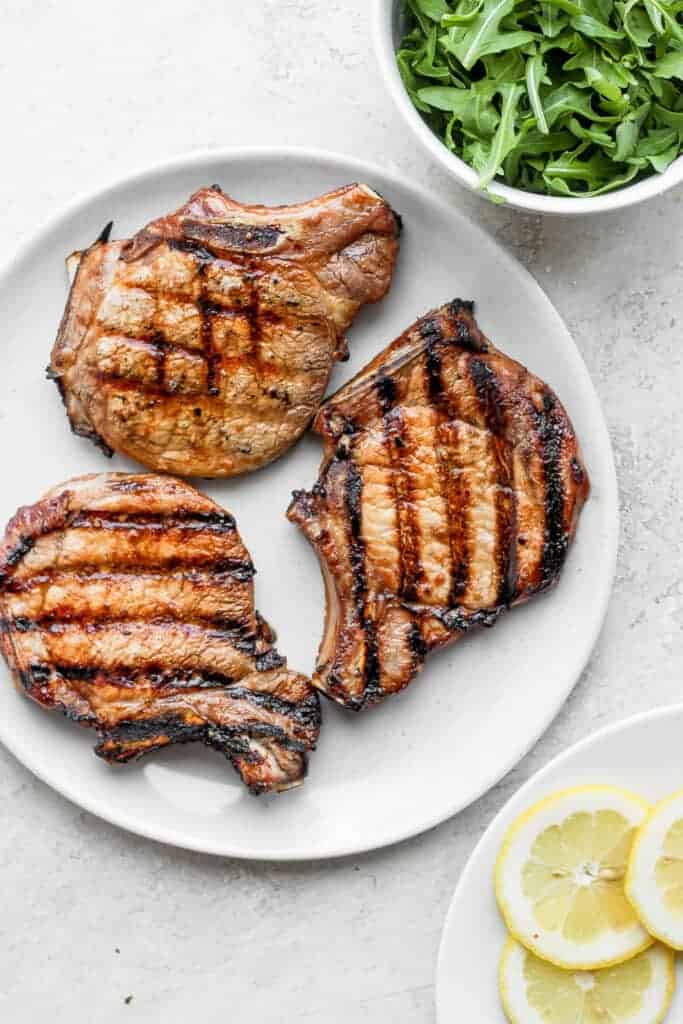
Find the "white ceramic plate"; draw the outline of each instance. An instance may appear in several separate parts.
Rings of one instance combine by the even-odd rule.
[[[606,783],[625,787],[654,802],[681,788],[683,776],[683,703],[637,715],[599,731],[564,752],[534,776],[511,798],[491,824],[473,852],[461,876],[449,910],[442,939],[437,968],[437,1017],[439,1024],[451,1024],[456,1021],[485,1021],[489,1024],[507,1024],[498,997],[498,966],[506,932],[497,910],[493,884],[495,860],[504,834],[511,822],[529,806],[558,789],[589,783]],[[683,990],[678,990],[666,1019],[674,1023],[683,1019]]]
[[[304,787],[279,797],[257,800],[246,793],[223,759],[198,745],[171,750],[118,771],[92,755],[93,736],[30,704],[13,690],[4,666],[0,670],[0,740],[40,778],[86,809],[121,826],[159,840],[212,853],[264,859],[304,859],[349,854],[392,843],[434,826],[478,797],[515,764],[548,725],[581,672],[601,627],[612,583],[618,527],[615,480],[610,444],[599,404],[581,358],[558,315],[530,276],[488,237],[456,210],[381,170],[347,158],[300,150],[249,150],[188,156],[132,177],[77,202],[42,230],[0,277],[0,311],[4,341],[3,372],[0,376],[0,437],[4,460],[0,522],[52,485],[79,473],[131,467],[123,458],[108,462],[92,445],[71,435],[56,389],[44,380],[44,370],[66,295],[64,255],[90,242],[110,218],[115,220],[114,237],[129,235],[150,219],[176,207],[199,185],[217,182],[241,200],[271,204],[305,199],[354,180],[368,181],[405,217],[402,250],[392,293],[382,305],[365,310],[349,334],[351,362],[338,367],[331,386],[341,384],[423,312],[456,296],[476,299],[481,325],[503,349],[522,361],[555,387],[574,419],[594,487],[560,586],[552,593],[507,616],[499,625],[432,659],[418,683],[374,712],[356,716],[324,702],[324,729]],[[321,448],[311,436],[273,466],[240,480],[206,485],[205,491],[233,511],[257,567],[257,605],[279,632],[279,646],[293,668],[312,671],[323,622],[323,589],[314,552],[284,516],[291,490],[315,481]]]

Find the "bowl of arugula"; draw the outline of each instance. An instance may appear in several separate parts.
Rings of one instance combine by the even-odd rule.
[[[408,125],[434,158],[461,183],[494,200],[539,213],[587,214],[625,207],[666,191],[683,180],[683,0],[375,0],[375,40],[379,60],[392,94]]]

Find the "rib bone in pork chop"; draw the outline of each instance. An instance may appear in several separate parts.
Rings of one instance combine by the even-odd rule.
[[[303,204],[272,208],[244,205],[229,198],[216,186],[198,191],[180,210],[147,226],[129,241],[107,242],[107,234],[69,263],[77,271],[47,372],[58,382],[73,430],[112,450],[124,453],[155,470],[210,477],[230,476],[258,468],[276,458],[299,438],[320,404],[335,360],[346,355],[345,333],[362,305],[382,299],[389,288],[398,248],[398,219],[386,202],[365,185],[352,185]]]
[[[406,687],[432,650],[454,641],[475,625],[492,625],[503,609],[526,600],[557,582],[589,487],[573,427],[552,389],[493,346],[474,323],[472,304],[456,301],[420,319],[322,407],[313,425],[324,438],[325,450],[319,480],[311,492],[296,492],[289,513],[317,550],[326,584],[327,618],[313,684],[340,703],[358,710]]]
[[[0,549],[0,646],[19,689],[42,706],[62,711],[66,716],[99,732],[98,754],[109,762],[125,762],[170,744],[201,740],[227,757],[253,792],[288,789],[304,780],[308,752],[315,747],[320,724],[318,695],[305,677],[290,671],[273,646],[273,635],[253,607],[253,565],[230,515],[183,481],[153,475],[102,474],[80,477],[53,488],[37,504],[21,508],[10,522]]]

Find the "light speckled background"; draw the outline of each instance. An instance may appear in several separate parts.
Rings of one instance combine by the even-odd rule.
[[[521,782],[566,746],[600,726],[636,711],[683,699],[683,571],[681,565],[681,478],[683,474],[682,343],[683,190],[631,212],[570,222],[522,216],[463,194],[428,164],[403,130],[375,66],[369,34],[368,0],[168,0],[165,4],[28,1],[4,5],[0,70],[4,139],[0,205],[0,257],[4,258],[53,211],[76,194],[149,163],[200,147],[269,143],[315,145],[371,159],[425,183],[469,211],[537,276],[575,334],[601,395],[616,450],[623,518],[618,574],[607,623],[589,666],[564,709],[539,745],[497,788],[464,813],[417,840],[364,858],[292,868],[223,861],[170,849],[129,836],[79,811],[38,782],[0,748],[0,863],[3,869],[0,926],[0,1017],[19,1024],[45,1019],[105,1024],[158,1020],[178,1024],[193,1016],[210,1024],[244,1016],[261,1024],[300,1020],[334,1024],[420,1024],[433,1021],[433,974],[439,935],[452,890],[469,852],[496,811]]]

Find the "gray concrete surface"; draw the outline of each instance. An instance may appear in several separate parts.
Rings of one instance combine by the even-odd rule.
[[[169,0],[162,4],[39,1],[3,5],[0,94],[3,98],[3,171],[0,177],[0,257],[4,259],[57,208],[76,194],[158,159],[199,147],[265,143],[312,144],[372,159],[427,184],[478,219],[532,271],[567,320],[599,389],[616,451],[623,517],[618,574],[607,623],[589,665],[561,714],[531,754],[497,787],[470,809],[423,837],[373,855],[294,868],[223,861],[170,849],[124,834],[66,803],[0,749],[0,1018],[18,1024],[43,1020],[113,1024],[117,1022],[250,1019],[264,1024],[297,1021],[343,1024],[423,1024],[434,1020],[433,979],[438,940],[450,896],[467,856],[493,815],[520,783],[573,741],[632,712],[681,699],[683,580],[681,561],[681,491],[683,435],[681,352],[683,236],[683,190],[633,211],[569,222],[524,216],[465,195],[430,166],[404,131],[381,82],[372,54],[367,0]]]

